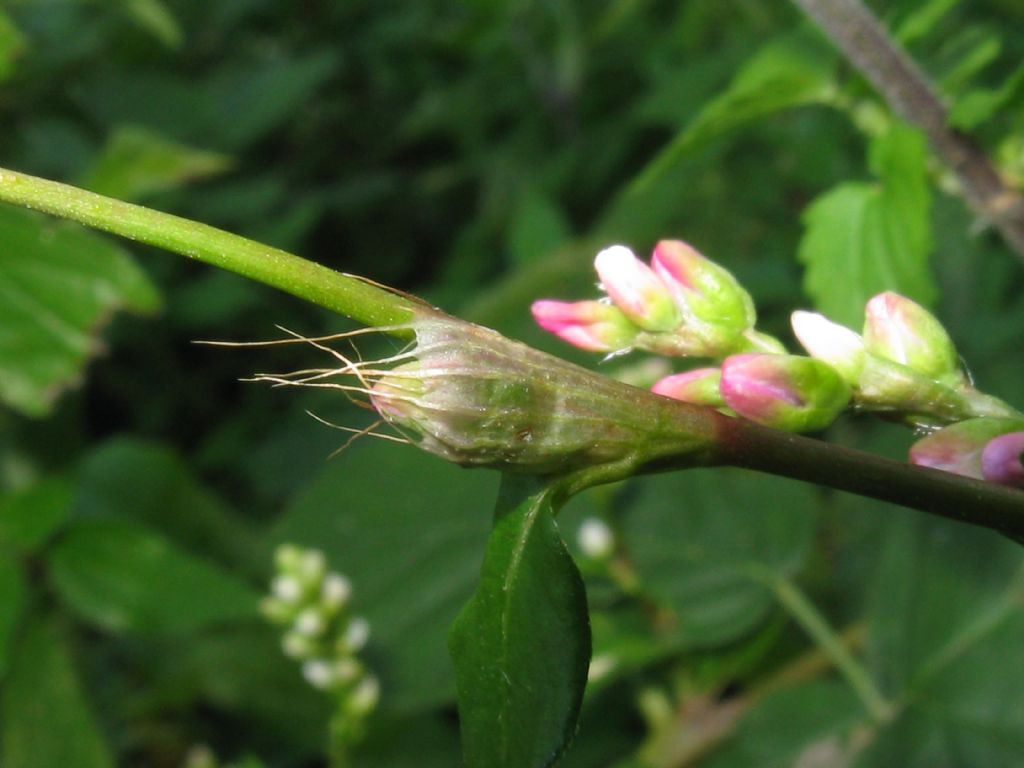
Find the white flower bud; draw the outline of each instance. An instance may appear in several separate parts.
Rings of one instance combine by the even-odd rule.
[[[272,591],[275,597],[286,603],[294,603],[299,600],[302,594],[302,587],[298,580],[292,576],[288,575],[279,575],[273,579],[271,586]]]
[[[323,633],[326,627],[324,619],[320,612],[315,608],[311,607],[304,610],[299,614],[294,623],[294,630],[300,634],[307,637],[315,637]]]
[[[314,647],[309,638],[294,631],[285,634],[282,638],[282,649],[284,654],[288,657],[294,659],[300,659],[307,658],[312,654]]]
[[[332,664],[325,660],[321,659],[313,659],[304,663],[302,667],[302,673],[305,679],[314,687],[322,690],[326,690],[334,686],[337,681]]]
[[[578,529],[577,540],[579,547],[586,556],[595,559],[604,559],[612,554],[614,547],[614,534],[607,524],[596,518],[586,518]]]
[[[324,579],[321,589],[321,601],[325,607],[332,609],[336,609],[340,608],[346,604],[350,598],[352,591],[352,586],[350,581],[345,576],[335,573],[329,573]]]
[[[362,649],[366,644],[370,635],[370,626],[368,621],[362,617],[353,617],[349,623],[341,640],[343,647],[350,653],[355,653]]]
[[[617,666],[617,661],[614,656],[607,654],[602,654],[593,657],[589,666],[587,677],[588,681],[595,681],[608,675]]]
[[[852,386],[857,387],[864,364],[864,342],[860,335],[850,329],[829,320],[821,314],[804,311],[795,311],[791,317],[791,323],[795,334],[802,345],[812,357],[827,363],[837,370],[846,382]]]
[[[378,679],[372,675],[368,675],[359,684],[352,693],[349,699],[348,708],[351,713],[359,715],[366,715],[376,707],[380,697],[380,687]]]
[[[310,583],[318,581],[322,579],[326,571],[326,560],[322,552],[311,549],[303,552],[302,556],[297,565],[298,575],[304,580]]]

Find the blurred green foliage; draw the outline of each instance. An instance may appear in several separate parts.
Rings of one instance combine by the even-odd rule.
[[[1024,320],[1021,265],[991,232],[980,232],[916,133],[899,123],[788,3],[752,0],[383,2],[13,0],[0,9],[0,165],[72,182],[197,219],[426,296],[449,310],[611,373],[617,369],[558,346],[530,325],[528,303],[539,296],[590,297],[595,247],[622,241],[642,250],[661,237],[682,237],[734,271],[757,299],[764,329],[785,337],[788,311],[812,304],[853,325],[865,298],[884,287],[933,304],[984,388],[1020,406]],[[373,628],[365,659],[382,681],[381,705],[353,762],[360,766],[453,766],[460,760],[445,633],[478,578],[497,478],[449,467],[410,448],[362,440],[327,461],[346,436],[308,418],[307,409],[342,425],[365,424],[357,410],[319,393],[270,391],[235,381],[251,371],[318,365],[313,348],[226,350],[190,345],[197,338],[253,340],[279,337],[275,323],[311,335],[343,329],[339,319],[237,278],[14,210],[0,210],[0,459],[0,763],[11,768],[184,764],[199,743],[227,762],[257,758],[270,767],[321,764],[330,708],[285,657],[254,607],[281,541],[316,547],[353,582],[355,604]],[[1024,636],[1020,551],[996,535],[777,479],[704,470],[595,490],[574,501],[558,520],[569,546],[583,517],[603,517],[618,535],[614,559],[598,563],[577,550],[590,600],[596,661],[569,768],[779,765],[938,766],[1008,765],[1024,761],[1024,685],[1017,656]],[[1024,8],[1010,0],[898,0],[878,9],[952,101],[954,123],[976,135],[1011,180],[1024,180]],[[874,717],[765,586],[765,573],[801,588],[851,647],[891,709]],[[828,437],[900,458],[911,436],[850,417]]]

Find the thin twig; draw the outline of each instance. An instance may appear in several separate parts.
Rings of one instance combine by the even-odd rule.
[[[949,128],[946,107],[939,98],[927,77],[860,0],[791,0],[823,30],[833,43],[884,97],[893,111],[925,132],[934,151],[957,177],[964,197],[976,214],[992,224],[1020,259],[1024,261],[1024,197],[1004,182],[984,152],[967,136]]]

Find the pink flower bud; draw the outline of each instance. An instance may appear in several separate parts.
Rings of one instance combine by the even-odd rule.
[[[800,356],[765,354],[732,355],[723,362],[720,389],[725,404],[740,415],[763,425],[794,432],[807,432],[819,430],[829,425],[849,404],[850,388],[834,368],[818,360]]]
[[[669,291],[652,269],[638,259],[630,249],[617,245],[602,250],[595,259],[595,266],[604,289],[615,304],[637,325],[648,331],[670,331],[677,328],[683,318]]]
[[[906,366],[933,379],[960,378],[959,362],[954,344],[941,324],[932,314],[918,304],[907,298],[892,292],[885,292],[875,296],[867,303],[864,333],[865,348],[871,353]]]
[[[812,357],[824,361],[836,369],[851,386],[857,386],[864,364],[864,343],[861,337],[850,329],[830,321],[821,314],[803,311],[795,311],[790,318],[794,333],[802,345]]]
[[[756,314],[752,299],[730,272],[701,254],[687,243],[681,241],[665,240],[659,242],[655,248],[652,259],[652,268],[672,292],[677,302],[688,316],[707,322],[726,327],[737,332],[752,327],[756,321]]]
[[[717,368],[701,368],[682,373],[674,374],[661,379],[652,387],[652,391],[657,394],[693,404],[717,407],[724,406],[724,401],[720,392],[721,370]]]
[[[536,322],[544,329],[558,336],[567,342],[585,350],[599,352],[611,352],[628,348],[639,331],[620,310],[611,305],[596,301],[565,302],[552,300],[540,300],[533,303],[531,309]]]
[[[1003,436],[1023,435],[1024,423],[1016,419],[986,418],[973,418],[950,425],[920,440],[911,447],[909,456],[911,463],[979,479],[986,479],[983,454],[989,444],[994,443]],[[993,476],[1006,473],[1006,454],[1002,452],[1013,442],[1008,440],[1006,444],[997,443],[989,459]]]
[[[1019,431],[1006,434],[989,441],[982,450],[981,459],[981,466],[984,479],[990,482],[1024,488],[1024,464],[1022,464],[1022,454],[1024,454],[1024,431]]]

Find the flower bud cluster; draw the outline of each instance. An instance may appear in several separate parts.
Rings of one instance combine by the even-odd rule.
[[[329,571],[322,552],[286,544],[279,547],[275,553],[276,574],[271,584],[271,594],[262,600],[261,609],[265,617],[286,629],[282,639],[282,648],[285,655],[302,663],[302,675],[313,687],[336,694],[341,711],[350,719],[360,721],[376,708],[379,697],[379,683],[357,657],[369,639],[370,627],[365,618],[353,615],[350,609],[352,584],[344,575]]]
[[[866,305],[864,331],[860,335],[815,313],[799,311],[792,316],[793,332],[811,356],[832,366],[853,389],[853,402],[863,410],[894,413],[917,426],[934,426],[981,416],[1003,417],[1013,415],[1013,410],[1001,402],[974,389],[963,370],[953,342],[939,321],[925,309],[910,299],[891,292],[875,295]]]
[[[976,418],[950,425],[916,442],[909,453],[912,463],[1004,485],[1024,488],[1024,419]]]
[[[649,265],[643,262],[626,246],[616,245],[602,250],[595,259],[595,268],[606,296],[604,300],[571,302],[544,300],[533,303],[532,311],[538,324],[573,345],[591,351],[613,353],[639,349],[667,355],[720,358],[732,353],[758,351],[783,352],[781,343],[754,330],[756,315],[751,297],[727,270],[708,259],[685,242],[665,240],[656,245]]]
[[[743,417],[769,427],[796,432],[822,430],[850,407],[894,416],[916,427],[932,429],[953,424],[915,445],[911,461],[1004,484],[1023,485],[1024,415],[1003,402],[976,390],[961,366],[955,346],[940,322],[922,306],[894,292],[882,292],[868,301],[861,334],[812,312],[798,311],[792,315],[793,330],[810,357],[790,355],[778,341],[754,330],[756,315],[751,298],[730,273],[681,241],[660,241],[648,266],[622,245],[601,250],[594,263],[607,297],[599,301],[565,302],[546,300],[533,303],[533,314],[540,326],[582,349],[610,353],[639,349],[675,357],[705,357],[720,361],[719,367],[704,367],[665,376],[652,386],[653,393]]]

